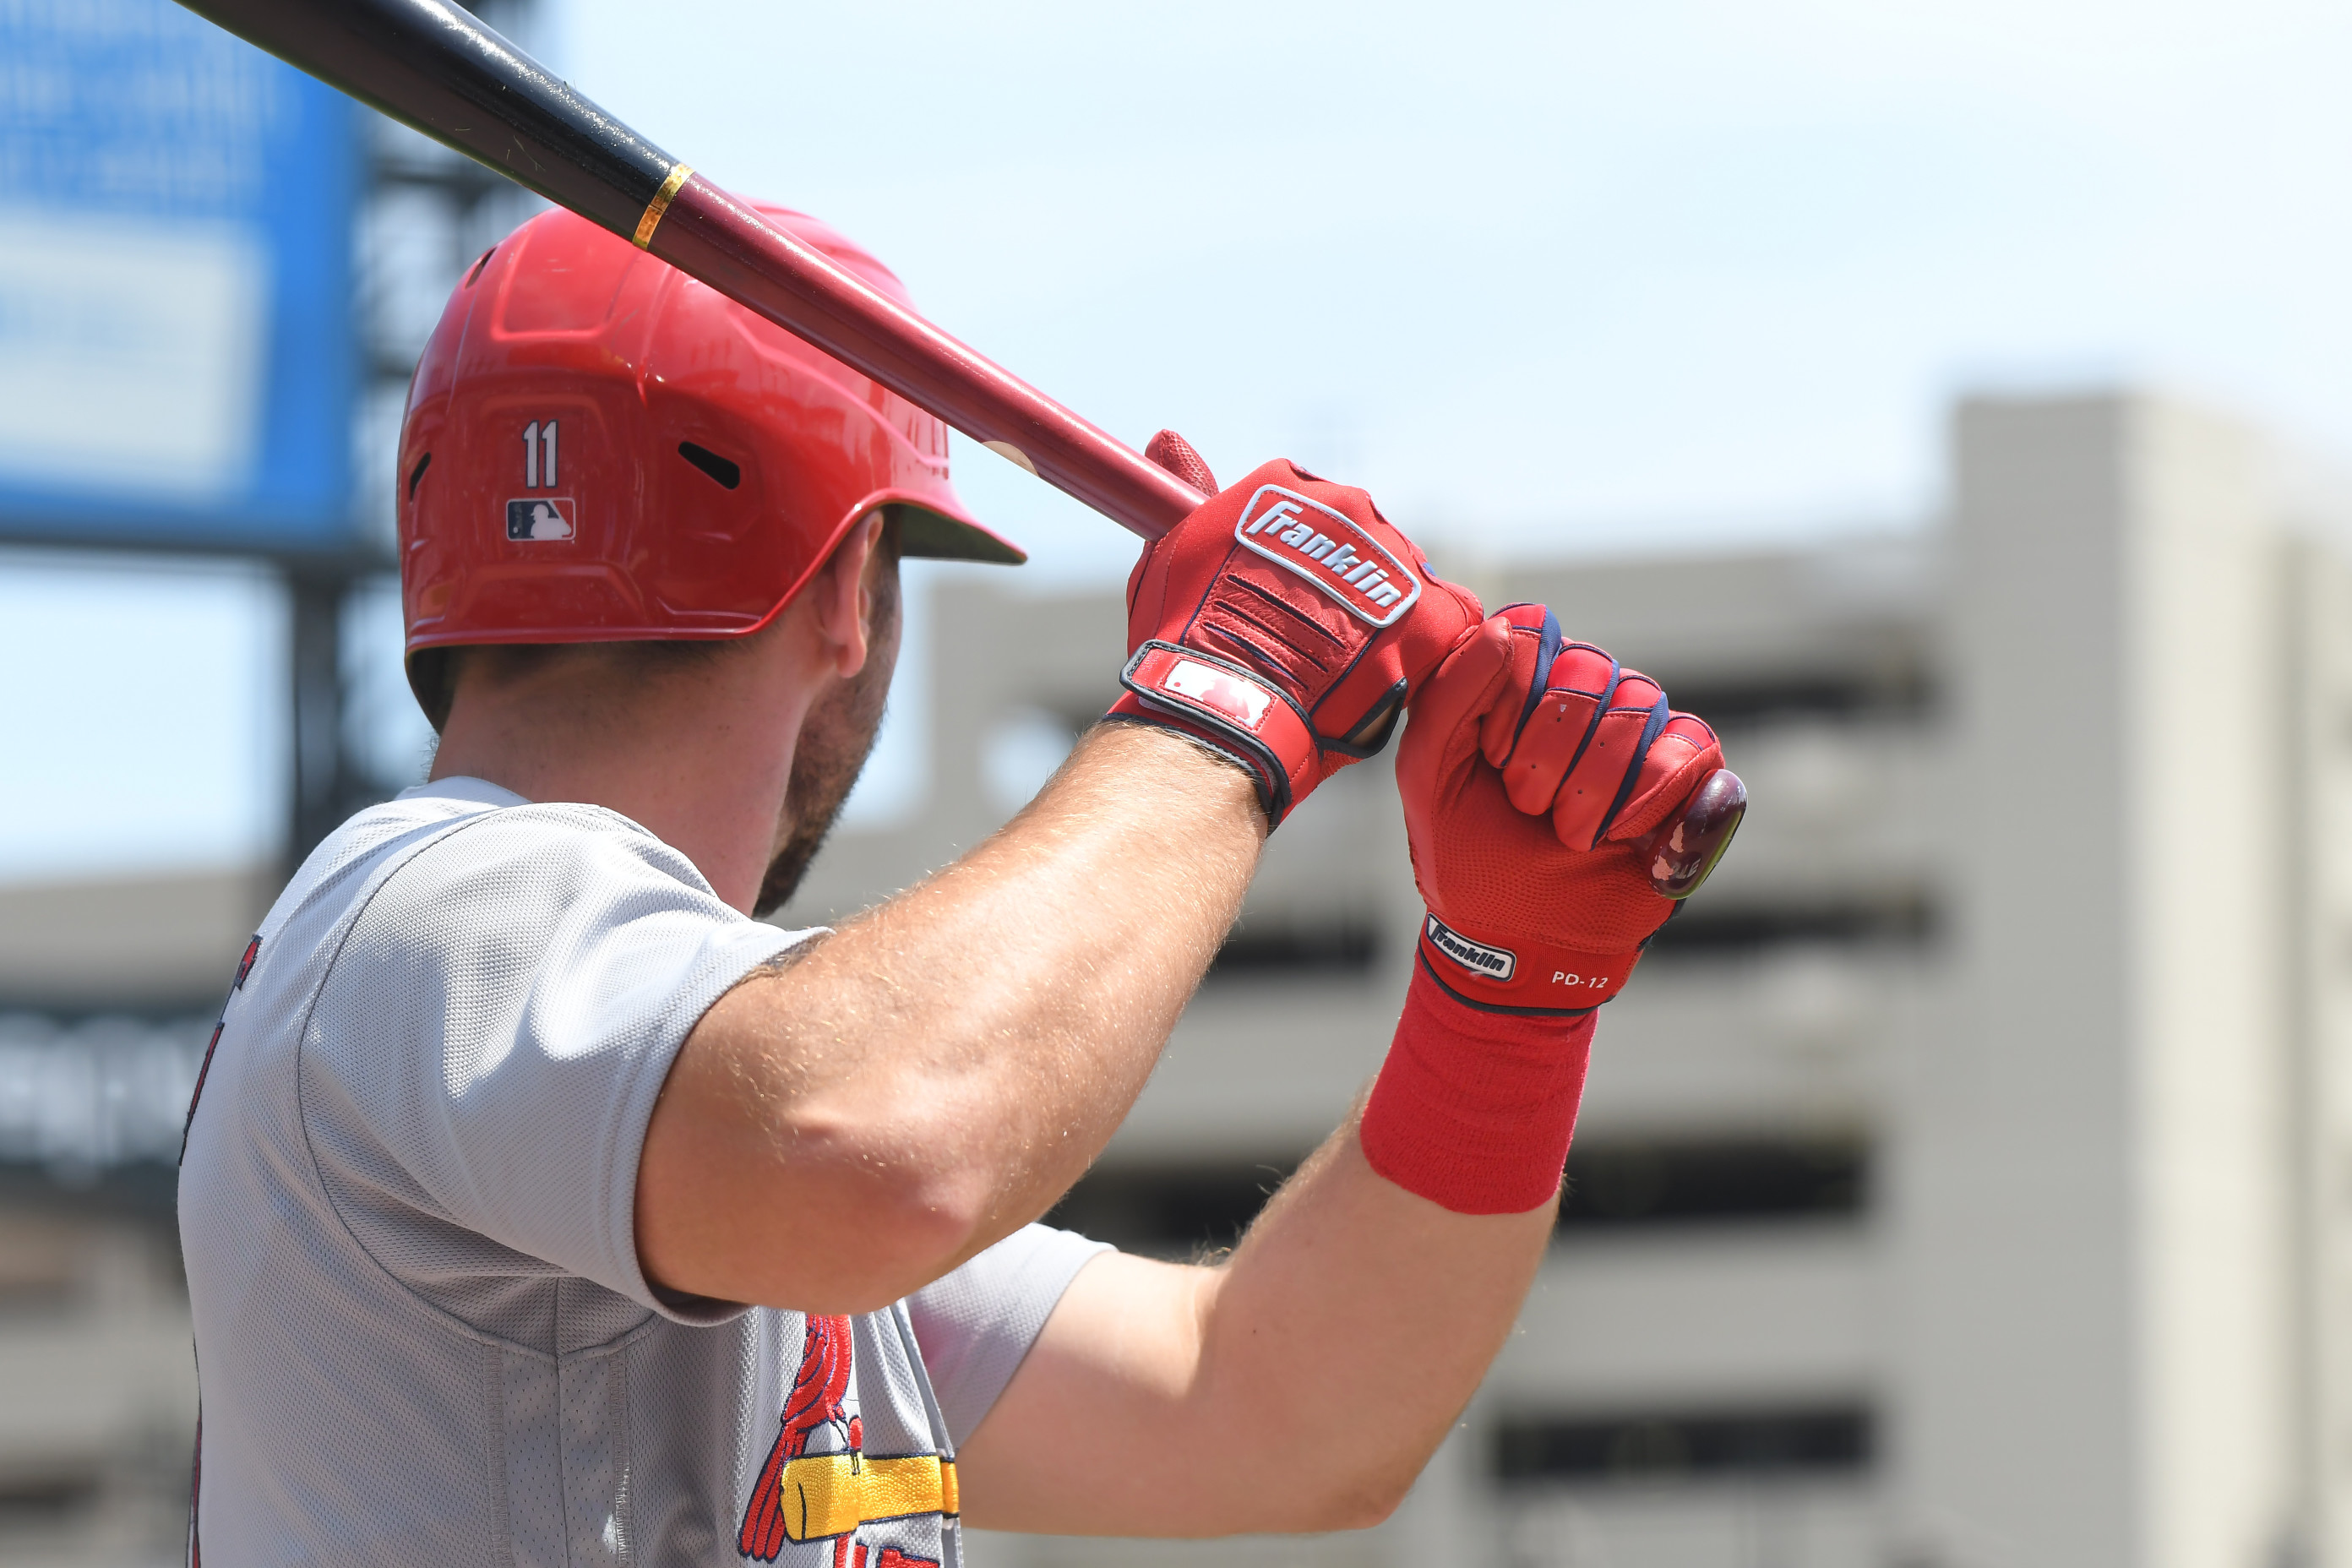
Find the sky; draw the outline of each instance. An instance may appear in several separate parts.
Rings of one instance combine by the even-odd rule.
[[[2294,0],[1654,0],[1646,5],[1200,3],[1176,10],[1057,3],[830,6],[729,0],[546,0],[533,46],[584,91],[721,184],[818,213],[890,260],[934,320],[1126,440],[1178,427],[1230,479],[1276,454],[1369,487],[1392,518],[1439,552],[1551,553],[1686,549],[1923,524],[1937,506],[1943,413],[1956,395],[2151,381],[2247,413],[2317,451],[2352,455],[2351,8]],[[0,879],[229,862],[268,854],[283,807],[281,609],[252,574],[108,569],[0,553],[0,642],[17,765],[0,771]],[[957,457],[965,498],[1035,551],[1029,582],[1110,581],[1133,556],[1122,532],[968,446]],[[417,724],[400,714],[390,605],[370,607],[372,748],[394,759],[422,756]],[[861,806],[877,817],[921,784],[904,723]],[[902,684],[898,709],[919,716],[923,693]]]

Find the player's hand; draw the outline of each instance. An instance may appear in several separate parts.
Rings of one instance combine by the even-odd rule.
[[[1112,715],[1171,727],[1223,751],[1257,776],[1269,826],[1279,822],[1327,776],[1382,749],[1409,697],[1482,613],[1474,595],[1435,577],[1417,547],[1381,517],[1364,490],[1327,482],[1277,459],[1216,494],[1142,553],[1129,584],[1129,660]],[[1162,431],[1148,455],[1205,491],[1215,484],[1206,467],[1180,438]]]
[[[1513,605],[1486,619],[1451,654],[1418,693],[1396,763],[1416,881],[1429,910],[1419,946],[1429,973],[1462,1001],[1490,1009],[1568,1013],[1591,1009],[1622,990],[1646,941],[1675,907],[1653,887],[1646,838],[1724,763],[1719,743],[1705,721],[1670,710],[1660,686],[1587,644],[1564,642],[1558,621],[1541,605]]]

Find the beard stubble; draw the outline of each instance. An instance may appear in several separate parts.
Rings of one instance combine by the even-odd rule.
[[[869,634],[869,655],[860,672],[811,709],[798,739],[785,797],[781,841],[765,872],[752,910],[756,918],[766,918],[790,900],[831,830],[870,754],[886,710],[900,633],[900,608],[898,567],[894,559],[877,576]]]

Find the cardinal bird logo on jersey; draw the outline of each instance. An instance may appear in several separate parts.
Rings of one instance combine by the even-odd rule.
[[[753,1489],[739,1535],[739,1551],[747,1558],[773,1563],[788,1538],[782,1477],[788,1462],[807,1455],[812,1439],[822,1431],[836,1430],[852,1455],[862,1446],[862,1427],[856,1417],[846,1415],[844,1405],[852,1367],[851,1331],[847,1317],[808,1315],[802,1363],[785,1401],[779,1435]]]
[[[737,1542],[743,1557],[772,1563],[787,1542],[833,1541],[832,1568],[940,1568],[936,1560],[908,1556],[896,1546],[885,1546],[874,1554],[853,1533],[866,1520],[918,1511],[953,1511],[952,1467],[933,1455],[868,1460],[863,1453],[863,1422],[845,1406],[853,1363],[851,1323],[847,1317],[809,1315],[801,1364],[784,1401],[779,1435],[752,1489]],[[814,1454],[811,1450],[820,1436],[831,1438]]]

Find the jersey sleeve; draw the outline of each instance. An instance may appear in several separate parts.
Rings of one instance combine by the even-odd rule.
[[[301,1113],[324,1188],[353,1235],[382,1266],[436,1303],[470,1319],[467,1302],[492,1302],[503,1284],[573,1274],[680,1321],[709,1322],[740,1309],[660,1299],[641,1273],[633,1235],[636,1173],[647,1121],[674,1056],[706,1009],[754,968],[805,936],[753,921],[720,901],[683,856],[623,819],[590,806],[528,805],[488,814],[421,850],[367,895],[322,983],[300,1037]]]
[[[961,1447],[1013,1378],[1078,1269],[1110,1247],[1070,1232],[1031,1224],[908,1299],[907,1303],[916,1339],[952,1442]]]

